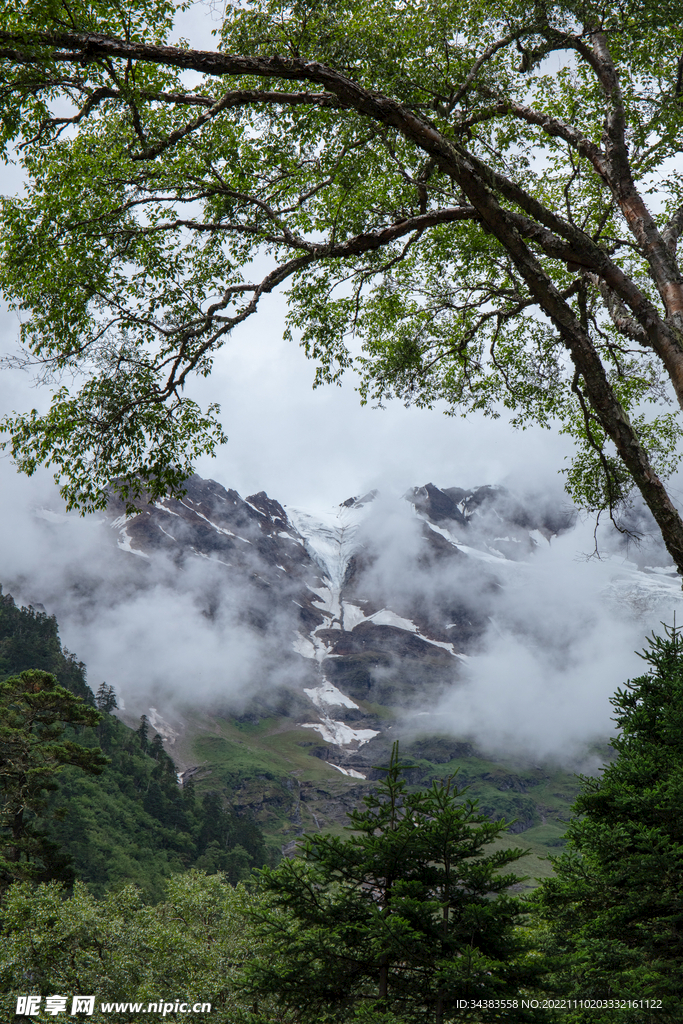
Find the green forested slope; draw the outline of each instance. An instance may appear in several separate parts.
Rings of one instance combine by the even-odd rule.
[[[40,669],[55,674],[61,685],[90,703],[94,704],[94,696],[85,679],[85,666],[61,645],[56,619],[32,608],[18,608],[10,595],[4,595],[0,584],[0,680],[28,669]]]
[[[182,791],[178,785],[175,765],[162,746],[160,736],[151,737],[145,719],[135,731],[107,712],[97,729],[82,729],[77,742],[88,747],[100,746],[111,762],[100,777],[86,777],[77,768],[67,767],[59,773],[59,790],[50,796],[43,826],[72,861],[73,874],[99,893],[127,882],[137,882],[152,900],[160,895],[163,882],[170,874],[192,867],[223,871],[234,882],[265,861],[265,847],[261,831],[248,814],[239,816],[224,806],[220,795],[210,791],[197,798],[191,782]],[[55,674],[62,685],[93,705],[97,701],[86,681],[84,665],[61,647],[56,619],[31,608],[17,608],[12,598],[0,592],[0,680],[30,668],[40,668]]]

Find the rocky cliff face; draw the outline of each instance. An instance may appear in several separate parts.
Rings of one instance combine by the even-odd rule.
[[[127,520],[115,505],[110,514],[122,553],[147,560],[162,552],[178,569],[178,586],[187,563],[206,559],[208,587],[208,613],[224,592],[239,593],[239,615],[245,629],[264,634],[277,629],[286,639],[279,653],[280,669],[288,665],[287,683],[275,687],[255,686],[254,695],[237,709],[226,706],[224,711],[251,725],[283,712],[292,726],[317,738],[317,753],[348,777],[365,778],[400,720],[405,723],[421,713],[427,701],[458,679],[463,661],[476,650],[500,585],[500,570],[513,561],[527,559],[538,545],[572,527],[572,515],[559,509],[525,507],[503,488],[438,488],[431,483],[409,491],[402,504],[398,531],[387,549],[387,509],[377,512],[378,494],[350,498],[326,513],[285,507],[263,492],[246,497],[194,476],[182,501],[163,500]]]

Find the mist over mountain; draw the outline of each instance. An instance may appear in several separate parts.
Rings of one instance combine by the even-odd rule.
[[[609,696],[629,676],[640,671],[636,654],[647,631],[681,607],[680,584],[655,540],[628,550],[621,535],[602,530],[602,559],[586,559],[594,545],[592,524],[582,522],[565,502],[490,486],[467,489],[426,484],[399,496],[373,492],[347,499],[326,512],[282,505],[263,491],[245,498],[213,481],[193,477],[183,501],[163,500],[128,519],[115,503],[105,515],[85,521],[43,506],[21,523],[22,545],[5,536],[2,553],[2,581],[18,601],[43,606],[57,615],[66,643],[87,663],[92,686],[105,679],[116,688],[126,715],[146,714],[177,754],[190,712],[235,715],[248,724],[279,716],[320,745],[319,755],[342,771],[364,777],[382,745],[393,737],[448,736],[486,750],[568,761],[611,730]]]

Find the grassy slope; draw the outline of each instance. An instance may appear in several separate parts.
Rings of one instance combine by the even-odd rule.
[[[325,746],[317,736],[275,716],[252,724],[229,718],[195,716],[177,750],[184,760],[200,768],[195,778],[198,791],[214,789],[224,792],[235,808],[252,810],[272,849],[284,848],[303,832],[323,830],[344,831],[346,813],[374,783],[345,776],[324,761]],[[531,876],[526,888],[553,871],[547,856],[560,852],[562,838],[579,785],[574,773],[549,765],[535,766],[517,759],[495,760],[474,754],[441,763],[411,756],[411,743],[404,744],[404,758],[416,766],[408,775],[411,786],[429,785],[432,779],[458,773],[459,784],[468,786],[468,796],[479,800],[482,810],[491,817],[517,821],[518,832],[500,837],[499,846],[528,848],[530,852],[520,863],[520,872]]]

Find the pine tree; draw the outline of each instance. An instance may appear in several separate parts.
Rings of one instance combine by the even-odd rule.
[[[148,752],[149,740],[148,736],[149,728],[149,719],[144,713],[140,718],[140,725],[136,731],[137,735],[139,736],[140,746],[143,752]]]
[[[89,774],[99,774],[108,762],[99,749],[86,748],[64,737],[65,726],[95,726],[100,720],[100,712],[58,684],[55,676],[40,670],[27,670],[0,683],[0,888],[18,879],[41,879],[64,876],[67,865],[43,830],[36,826],[36,816],[46,809],[46,794],[57,789],[56,776],[66,765],[72,765]]]
[[[665,628],[664,637],[653,636],[642,656],[651,668],[648,673],[628,682],[612,699],[620,734],[610,742],[617,755],[599,778],[583,778],[583,790],[574,806],[575,815],[567,832],[567,852],[554,861],[555,875],[541,886],[536,897],[540,917],[548,926],[551,955],[555,956],[558,988],[563,995],[578,999],[638,1001],[639,1006],[630,1008],[628,1021],[679,1021],[683,995],[683,639],[680,628]],[[572,1018],[580,1022],[623,1021],[623,1010],[606,1008],[600,1011],[578,1008]],[[662,1000],[662,1007],[653,1010],[646,1001]]]
[[[539,1012],[519,1008],[520,994],[534,982],[534,968],[519,927],[522,905],[508,890],[521,878],[505,870],[526,852],[519,849],[484,852],[507,828],[505,822],[489,822],[451,777],[424,791],[409,794],[396,744],[377,791],[365,798],[365,808],[350,813],[349,837],[319,834],[308,837],[299,857],[260,872],[260,886],[270,910],[257,912],[265,953],[248,970],[247,990],[255,997],[273,996],[301,1022],[365,1020],[437,1024],[451,1020],[512,1021],[543,1019]]]
[[[97,691],[96,696],[96,704],[98,709],[103,713],[108,714],[118,708],[118,704],[114,688],[103,681]]]

